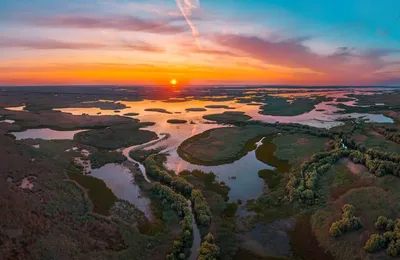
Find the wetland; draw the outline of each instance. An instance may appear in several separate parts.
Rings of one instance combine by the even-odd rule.
[[[381,216],[392,219],[397,226],[400,205],[396,202],[399,197],[400,153],[398,138],[400,130],[400,90],[387,88],[348,89],[324,88],[284,88],[280,89],[258,88],[222,88],[183,89],[178,92],[159,90],[152,96],[141,88],[135,88],[134,94],[111,87],[96,91],[79,86],[73,94],[66,95],[61,86],[58,95],[46,100],[46,87],[39,88],[21,100],[24,89],[3,88],[0,94],[0,107],[2,156],[9,164],[0,166],[3,181],[1,195],[8,196],[10,212],[2,213],[7,222],[1,231],[6,237],[16,227],[21,227],[22,232],[29,231],[32,218],[38,227],[30,233],[30,237],[19,236],[7,242],[7,248],[22,247],[30,258],[49,257],[48,247],[53,248],[53,243],[64,243],[69,256],[112,256],[124,259],[164,259],[167,255],[184,259],[196,259],[204,244],[214,244],[219,250],[219,259],[369,259],[386,257],[385,248],[392,248],[390,239],[378,250],[364,249],[372,234],[381,234],[374,223]],[[342,227],[347,215],[354,225]],[[20,254],[5,248],[6,255]],[[52,252],[57,256],[62,256],[63,252]]]

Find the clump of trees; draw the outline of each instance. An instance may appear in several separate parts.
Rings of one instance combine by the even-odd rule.
[[[210,208],[207,203],[201,191],[196,189],[195,189],[193,190],[192,191],[191,200],[193,204],[193,207],[197,222],[201,225],[204,226],[208,226],[210,223],[212,214]]]
[[[180,222],[181,232],[178,238],[174,241],[170,252],[167,256],[168,260],[182,259],[186,259],[190,254],[190,249],[192,245],[193,239],[193,216],[186,200],[182,195],[176,193],[170,188],[160,183],[155,183],[152,189],[153,194],[165,205],[169,205],[170,208],[174,210],[182,220]]]
[[[93,169],[101,168],[103,166],[109,163],[121,163],[125,161],[126,157],[122,154],[119,152],[113,151],[101,150],[91,154],[89,157],[90,162]]]
[[[292,172],[289,180],[286,186],[289,193],[289,197],[291,201],[297,199],[308,204],[315,204],[316,195],[317,183],[319,176],[329,170],[331,166],[335,163],[340,159],[346,157],[350,154],[349,150],[342,149],[340,150],[336,150],[329,152],[322,152],[314,154],[310,159],[310,160],[302,164],[300,168],[300,172]]]
[[[396,128],[392,128],[383,126],[373,126],[372,128],[377,132],[385,137],[386,139],[400,144],[400,133]]]
[[[186,196],[190,196],[192,192],[193,186],[183,178],[176,176],[171,175],[168,171],[164,169],[160,166],[159,165],[155,159],[156,154],[147,157],[144,162],[144,165],[146,169],[150,176],[158,181],[166,184],[171,187],[175,190],[185,195]]]
[[[400,255],[400,218],[394,221],[384,216],[379,216],[374,224],[375,228],[384,233],[371,235],[363,248],[368,252],[373,253],[386,248],[386,253],[391,256],[395,257]]]
[[[316,193],[317,189],[317,183],[319,176],[329,170],[330,166],[337,162],[340,158],[348,158],[356,163],[365,165],[371,173],[379,177],[389,174],[400,177],[400,155],[396,153],[391,153],[379,151],[373,149],[369,149],[351,139],[343,138],[340,143],[344,143],[344,147],[337,149],[327,152],[322,152],[314,154],[308,161],[302,164],[299,171],[295,171],[290,174],[290,178],[286,186],[288,192],[289,198],[291,201],[295,199],[308,204],[313,204],[317,201],[318,197]]]
[[[355,212],[355,207],[349,204],[345,204],[342,209],[342,215],[340,220],[333,222],[329,230],[329,234],[334,237],[338,237],[343,235],[344,233],[354,231],[359,229],[362,228],[362,224],[360,218],[354,216]]]
[[[220,254],[220,250],[218,246],[215,244],[215,240],[211,233],[208,233],[205,237],[203,242],[201,244],[199,250],[198,249],[199,254],[197,259],[200,260],[215,260],[219,259]]]

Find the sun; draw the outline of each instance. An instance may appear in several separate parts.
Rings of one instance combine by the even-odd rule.
[[[170,85],[175,85],[179,82],[175,79],[171,79],[170,83],[172,84]]]

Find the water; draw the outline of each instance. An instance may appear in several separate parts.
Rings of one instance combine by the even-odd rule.
[[[138,209],[142,211],[149,220],[153,220],[155,218],[152,214],[151,207],[151,203],[149,199],[141,196],[141,192],[139,187],[134,183],[134,179],[131,171],[127,168],[119,164],[110,163],[98,169],[93,169],[90,175],[97,178],[103,180],[106,184],[119,199],[126,200],[135,205]]]
[[[177,172],[184,170],[192,170],[197,169],[206,172],[214,172],[217,176],[217,180],[225,182],[230,188],[229,195],[229,201],[231,201],[255,199],[261,195],[266,187],[263,180],[258,175],[258,171],[264,169],[274,169],[274,167],[268,165],[258,160],[255,154],[256,150],[250,151],[249,153],[233,163],[214,166],[207,166],[195,165],[181,159],[174,149],[170,154],[166,163],[166,167],[174,170]],[[258,142],[258,146],[262,143]]]
[[[5,107],[6,110],[15,111],[23,111],[27,112],[25,109],[24,111],[25,107],[26,106],[18,106],[14,107]]]
[[[64,140],[62,139],[72,140],[75,134],[80,132],[87,131],[87,130],[62,131],[53,130],[48,128],[44,128],[42,129],[30,129],[20,132],[12,132],[11,134],[15,136],[17,140],[28,139],[35,139],[37,138],[45,140]]]
[[[4,120],[0,120],[0,123],[7,123],[12,124],[16,121],[12,120],[6,119]]]
[[[167,102],[159,100],[147,100],[131,102],[125,101],[117,101],[129,107],[117,112],[95,108],[62,108],[57,110],[78,115],[83,114],[96,115],[100,112],[104,115],[122,115],[128,113],[139,113],[139,116],[132,116],[142,121],[153,122],[157,124],[146,128],[157,133],[169,133],[171,137],[144,149],[152,149],[160,147],[166,147],[163,151],[169,153],[165,167],[177,171],[198,169],[207,172],[211,171],[216,174],[218,181],[224,181],[231,189],[229,195],[231,201],[253,199],[258,197],[266,188],[263,181],[258,176],[258,171],[264,169],[271,169],[272,167],[261,162],[255,157],[255,151],[251,151],[247,155],[232,163],[216,166],[208,166],[194,165],[181,159],[175,150],[186,139],[207,130],[227,126],[213,123],[211,124],[202,118],[205,114],[222,113],[226,111],[243,111],[254,119],[266,122],[298,123],[321,128],[329,128],[343,124],[339,119],[348,118],[362,118],[373,122],[392,123],[393,119],[377,114],[361,114],[357,113],[345,114],[339,114],[340,110],[334,104],[342,103],[351,106],[356,106],[356,100],[344,102],[337,102],[337,98],[346,97],[346,94],[353,93],[370,94],[371,89],[350,91],[346,90],[324,91],[298,91],[291,89],[289,93],[278,92],[273,95],[290,98],[305,97],[313,95],[323,95],[334,98],[334,101],[323,102],[317,105],[312,111],[296,116],[272,116],[259,114],[259,105],[248,105],[244,103],[239,103],[235,100],[227,101],[214,101],[196,100],[188,98],[184,100],[173,100],[176,102]],[[204,108],[210,105],[223,105],[234,108],[236,110],[227,110],[223,108],[206,108],[208,111],[187,111],[188,108]],[[170,124],[166,121],[170,119],[183,119],[189,122],[185,124]],[[165,108],[169,113],[164,113],[144,111],[149,108]],[[256,90],[253,92],[249,90],[249,96],[244,98],[252,98],[262,93],[265,89]]]

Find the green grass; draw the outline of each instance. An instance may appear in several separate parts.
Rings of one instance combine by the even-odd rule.
[[[355,132],[353,136],[356,140],[358,139],[362,144],[368,148],[371,148],[387,152],[391,152],[400,153],[400,145],[391,141],[387,140],[384,136],[377,133],[373,130],[372,130],[368,124],[363,124],[365,125],[361,125],[361,129],[359,129]]]
[[[191,163],[201,165],[206,165],[210,166],[231,163],[246,155],[249,151],[255,147],[254,143],[256,139],[276,132],[277,130],[271,127],[257,126],[246,126],[244,127],[235,127],[219,128],[208,130],[200,134],[187,139],[179,146],[177,151],[180,157]]]
[[[289,172],[291,168],[291,166],[288,159],[280,159],[275,155],[277,152],[277,147],[278,147],[273,141],[274,137],[275,136],[271,135],[263,139],[262,144],[256,151],[256,155],[257,159],[276,168],[278,172],[282,173]]]
[[[302,162],[309,157],[315,153],[323,151],[325,147],[325,143],[329,140],[328,138],[318,137],[310,135],[302,134],[284,134],[278,136],[274,138],[272,142],[277,146],[275,154],[278,159],[283,160],[288,160],[292,164],[298,164]]]
[[[322,246],[334,255],[336,259],[363,259],[367,256],[363,247],[367,238],[372,233],[376,233],[373,224],[378,216],[382,215],[391,218],[397,218],[400,211],[400,205],[394,202],[400,200],[400,191],[398,188],[400,181],[395,176],[385,176],[374,181],[376,186],[350,189],[349,191],[325,207],[315,212],[311,219],[312,226],[318,240]],[[329,228],[332,223],[340,218],[341,214],[341,208],[345,203],[354,205],[356,209],[356,215],[361,218],[363,229],[346,234],[342,237],[338,238],[332,238],[328,233]],[[335,183],[348,183],[349,178],[341,175],[335,179]]]
[[[109,215],[109,211],[117,200],[117,198],[114,194],[106,185],[103,180],[98,179],[94,177],[82,174],[75,166],[71,165],[67,170],[68,177],[78,183],[82,186],[88,191],[88,195],[93,204],[94,212],[104,215]]]
[[[104,149],[114,149],[136,145],[148,142],[157,138],[157,135],[153,132],[146,130],[140,130],[139,128],[149,125],[149,123],[132,123],[134,124],[129,124],[113,126],[103,129],[96,129],[84,132],[79,133],[74,135],[74,140],[81,143]]]

